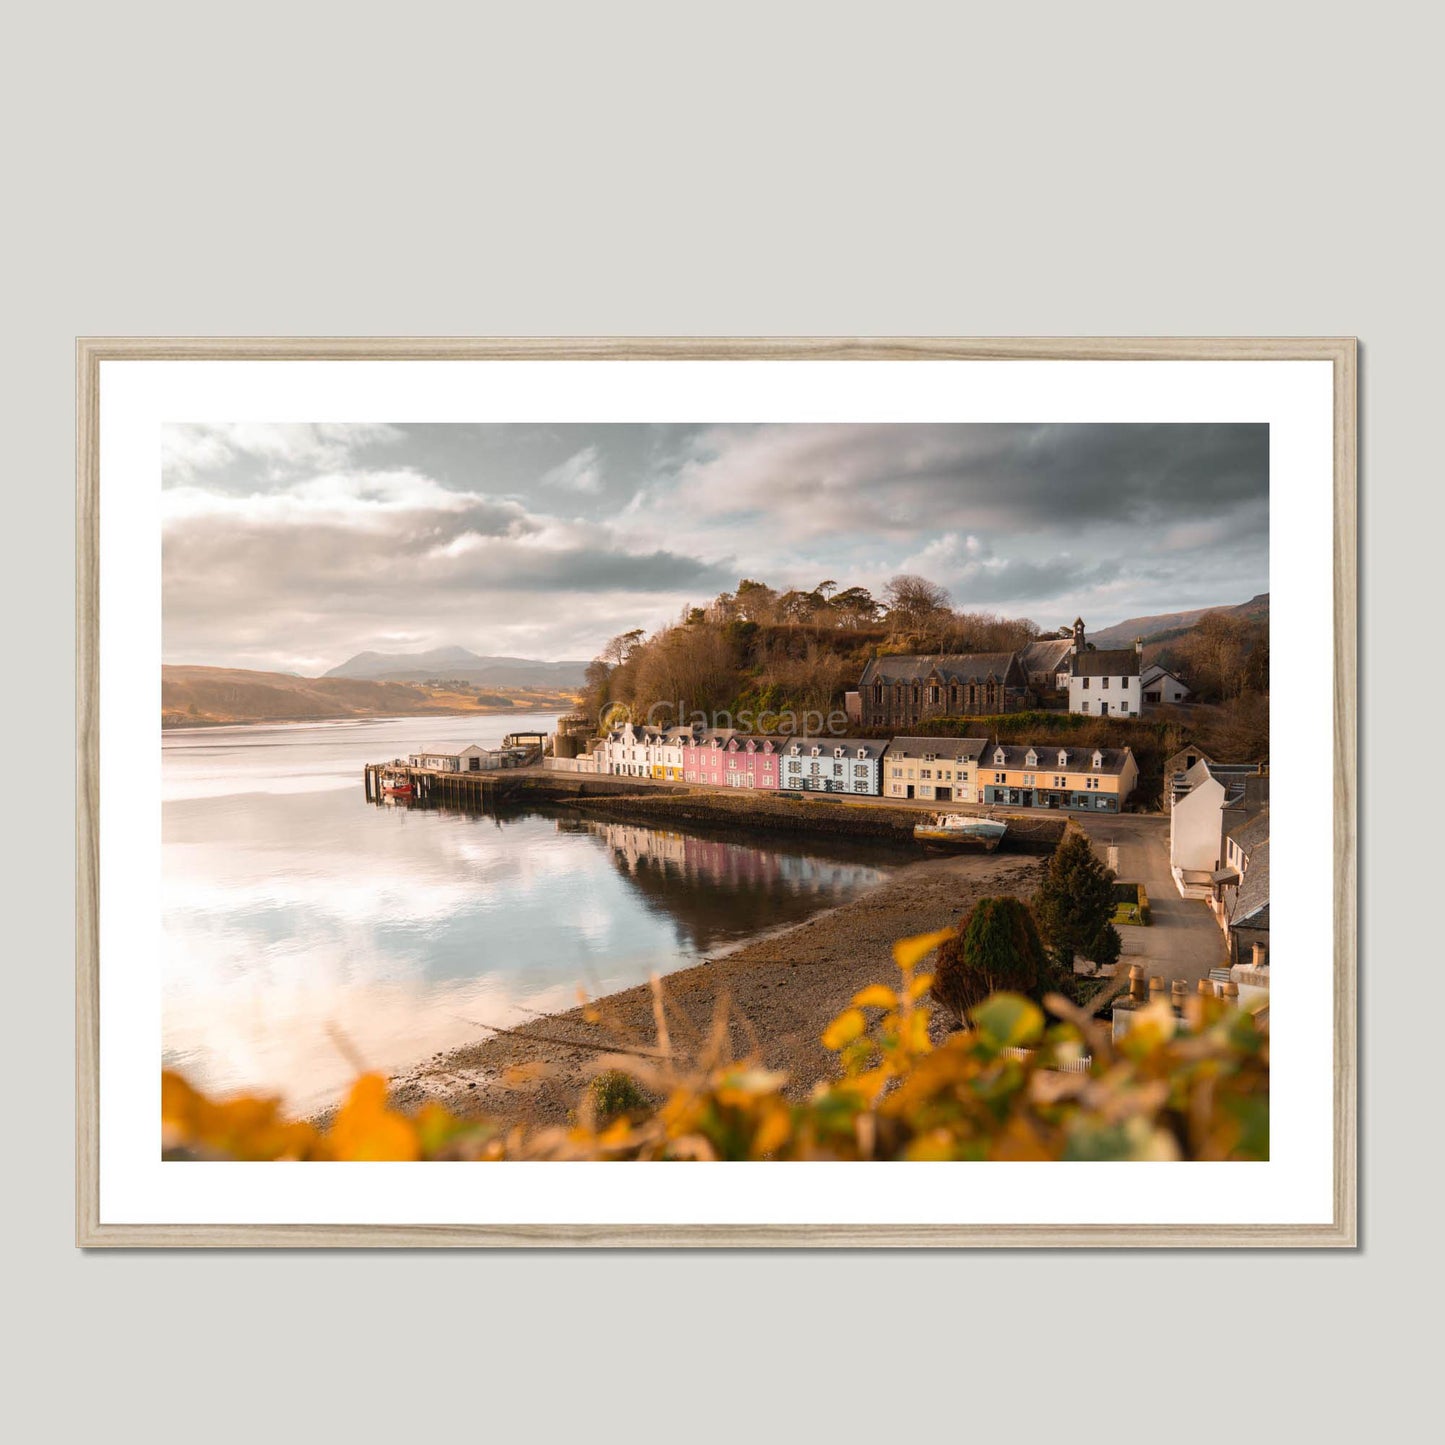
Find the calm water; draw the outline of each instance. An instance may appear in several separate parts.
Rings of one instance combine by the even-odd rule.
[[[580,819],[563,809],[492,816],[364,800],[361,766],[431,745],[498,744],[505,730],[552,727],[551,717],[441,718],[197,730],[163,738],[164,1053],[167,1060],[210,1089],[260,1088],[284,1093],[293,1108],[327,1101],[355,1072],[334,1040],[337,1035],[370,1066],[390,1070],[482,1035],[475,1022],[507,1024],[575,1003],[579,986],[594,995],[640,982],[846,900],[881,880],[888,865],[876,850],[807,841],[755,846],[747,836],[689,833]]]

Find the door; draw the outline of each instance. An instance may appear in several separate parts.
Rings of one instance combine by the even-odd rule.
[[[953,789],[948,786],[939,786],[935,788],[935,798],[940,801],[952,801]]]
[[[915,795],[915,790],[914,785],[908,784],[906,787],[906,799],[913,799]]]
[[[1108,715],[1111,707],[1107,701],[1101,701],[1100,706],[1100,715]]]

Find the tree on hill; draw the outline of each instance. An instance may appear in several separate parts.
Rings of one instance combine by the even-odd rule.
[[[1013,895],[980,899],[958,925],[957,935],[938,949],[932,992],[934,999],[962,1024],[975,1006],[994,992],[1015,992],[1037,1000],[1057,986],[1056,969],[1044,947],[1035,919],[1027,904]]]
[[[946,589],[916,574],[900,574],[890,579],[883,592],[890,622],[903,629],[922,627],[934,622],[939,614],[948,612],[950,599]]]
[[[1076,955],[1101,964],[1118,960],[1121,944],[1111,920],[1114,909],[1113,885],[1114,874],[1101,863],[1085,834],[1071,831],[1050,860],[1046,877],[1034,903],[1039,927],[1053,963],[1071,975]]]

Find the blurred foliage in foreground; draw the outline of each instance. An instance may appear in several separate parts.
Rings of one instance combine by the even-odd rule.
[[[325,1130],[282,1117],[277,1100],[251,1097],[210,1100],[173,1072],[162,1075],[163,1150],[166,1158],[249,1160],[1258,1160],[1268,1158],[1268,1037],[1249,1016],[1212,997],[1192,996],[1182,1023],[1165,1002],[1141,1009],[1117,1045],[1108,1026],[1060,995],[1048,995],[1044,1009],[1018,993],[994,993],[970,1009],[970,1027],[935,1046],[930,1040],[928,995],[934,979],[918,966],[955,932],[946,930],[895,944],[899,984],[865,987],[826,1029],[821,1042],[839,1057],[839,1076],[800,1101],[783,1096],[787,1076],[731,1054],[725,1006],[702,1047],[685,1058],[671,1047],[663,989],[653,981],[657,1047],[597,1059],[608,1087],[584,1090],[570,1126],[530,1128],[455,1114],[434,1101],[408,1113],[389,1107],[384,1076],[364,1074]],[[635,1081],[635,1092],[621,1086],[620,1075]]]

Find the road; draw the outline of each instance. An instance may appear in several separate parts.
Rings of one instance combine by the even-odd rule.
[[[1074,815],[1105,862],[1110,862],[1109,848],[1118,848],[1117,874],[1121,881],[1143,883],[1148,894],[1153,922],[1149,927],[1123,926],[1118,929],[1124,945],[1121,967],[1143,962],[1149,974],[1194,983],[1228,961],[1224,936],[1206,902],[1181,898],[1174,884],[1168,860],[1169,821],[1167,815],[1123,814],[1107,817]]]

